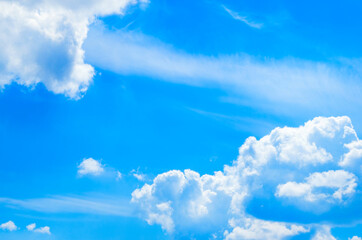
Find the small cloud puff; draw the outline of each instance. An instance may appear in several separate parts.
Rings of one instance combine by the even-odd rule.
[[[97,176],[101,175],[104,171],[104,166],[98,161],[92,158],[87,158],[89,159],[83,159],[83,161],[79,164],[78,169],[78,174],[79,176],[83,176],[88,175]]]
[[[50,227],[46,226],[38,228],[36,228],[36,224],[35,223],[31,223],[33,224],[30,224],[27,226],[26,227],[28,231],[36,232],[37,233],[46,234],[50,235],[51,234],[50,229]]]
[[[28,231],[33,231],[35,229],[36,225],[37,224],[33,223],[26,226],[26,227]]]
[[[0,229],[10,231],[14,231],[18,229],[16,225],[15,225],[13,221],[9,221],[0,225]]]
[[[143,182],[146,181],[147,176],[139,171],[139,169],[135,170],[134,168],[130,173],[131,173],[131,175],[139,181]]]

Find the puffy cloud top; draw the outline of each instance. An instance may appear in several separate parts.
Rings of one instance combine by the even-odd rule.
[[[87,158],[89,159],[83,159],[83,161],[79,164],[78,169],[78,173],[80,176],[89,175],[97,176],[101,175],[104,171],[104,168],[102,164],[98,161],[92,158]]]
[[[17,230],[17,226],[15,225],[13,221],[9,221],[0,225],[0,229],[4,230],[13,231]]]
[[[213,233],[223,231],[223,237],[227,239],[281,239],[308,232],[310,227],[315,227],[316,225],[307,226],[303,224],[279,222],[255,218],[246,211],[246,203],[252,200],[255,195],[273,198],[277,201],[285,202],[303,210],[313,211],[328,211],[331,206],[338,204],[344,205],[356,194],[359,186],[360,169],[348,167],[361,161],[360,150],[360,142],[349,117],[317,117],[301,126],[294,128],[290,127],[276,128],[269,134],[258,140],[254,137],[249,137],[239,149],[239,155],[232,165],[225,165],[223,171],[218,171],[211,175],[206,174],[201,176],[197,172],[190,170],[181,171],[177,170],[168,171],[157,176],[151,184],[146,184],[141,188],[134,191],[132,195],[132,202],[138,207],[140,216],[144,218],[149,224],[159,224],[167,233],[188,232],[204,232]],[[326,236],[330,239],[334,239],[330,232],[328,227],[321,227],[317,232],[313,239],[320,239]]]
[[[38,228],[36,228],[36,224],[34,223],[27,225],[26,227],[28,231],[32,231],[38,233],[46,234],[50,235],[51,234],[50,229],[50,227],[46,226]]]
[[[92,66],[84,62],[84,53],[82,45],[87,35],[89,25],[96,17],[122,13],[127,4],[135,4],[137,0],[111,0],[99,1],[93,0],[87,1],[53,0],[27,1],[23,0],[7,1],[1,0],[0,5],[0,31],[4,33],[0,37],[0,89],[12,82],[28,86],[33,86],[41,82],[51,91],[64,94],[72,98],[79,98],[87,89],[95,72]]]

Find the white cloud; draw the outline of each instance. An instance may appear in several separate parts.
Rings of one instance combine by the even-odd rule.
[[[234,200],[235,204],[242,202],[243,198],[242,192],[237,183],[220,172],[213,175],[205,175],[201,176],[196,172],[189,170],[182,171],[174,170],[158,175],[153,181],[153,185],[146,184],[140,189],[135,190],[132,194],[132,202],[138,205],[141,209],[141,215],[146,219],[149,224],[160,224],[165,231],[171,233],[175,230],[186,230],[196,228],[200,231],[206,231],[227,222],[227,218],[221,214],[219,218],[215,218],[215,214],[218,215],[220,211],[228,212],[229,207],[227,204]],[[233,210],[237,211],[237,207]],[[237,191],[241,193],[236,194]]]
[[[358,109],[362,108],[362,101],[359,97],[362,90],[361,81],[361,73],[356,72],[360,68],[358,63],[354,68],[345,63],[338,62],[334,64],[319,62],[306,61],[298,59],[288,58],[276,60],[267,58],[259,59],[243,54],[212,56],[187,54],[183,51],[172,47],[156,39],[136,32],[110,31],[99,25],[94,25],[91,29],[84,45],[86,58],[88,62],[102,69],[125,75],[137,75],[150,77],[165,81],[203,87],[215,87],[228,91],[228,96],[223,100],[236,102],[240,97],[244,97],[248,101],[237,101],[245,105],[252,104],[253,106],[285,114],[295,113],[296,107],[301,111],[328,109],[336,109],[358,113]]]
[[[50,229],[48,226],[44,226],[46,227],[42,227],[32,230],[35,232],[45,234],[49,234],[49,235],[51,234]]]
[[[357,193],[359,171],[351,169],[347,170],[342,168],[339,163],[343,159],[346,149],[344,145],[359,140],[348,117],[317,117],[301,126],[295,127],[276,128],[269,134],[258,140],[253,137],[248,138],[240,148],[238,157],[231,166],[225,165],[223,171],[218,171],[211,175],[203,175],[191,170],[180,171],[172,170],[158,175],[151,184],[146,184],[132,193],[132,201],[138,209],[140,216],[150,224],[159,224],[167,233],[184,232],[203,232],[212,233],[225,230],[225,239],[282,239],[309,231],[304,224],[277,222],[255,218],[246,212],[246,202],[252,201],[254,195],[273,198],[277,201],[285,201],[281,196],[298,197],[304,200],[301,207],[311,211],[319,211],[322,205],[324,210],[328,210],[330,206],[337,204],[344,205],[347,197]],[[329,232],[324,228],[320,228],[314,239],[325,236]],[[299,202],[291,200],[290,204],[300,207]],[[313,201],[321,204],[316,206]]]
[[[13,221],[9,221],[0,225],[0,229],[4,230],[13,231],[17,230],[18,229],[16,225],[15,225]]]
[[[36,224],[34,223],[27,225],[26,227],[28,231],[32,231],[36,228]]]
[[[146,181],[147,177],[147,176],[139,171],[139,167],[138,169],[135,169],[131,170],[130,174],[139,181]]]
[[[129,4],[136,4],[135,0],[76,1],[67,0],[63,1],[55,0],[26,1],[22,0],[11,1],[1,0],[0,5],[0,31],[6,33],[1,35],[0,40],[0,88],[12,82],[28,86],[33,86],[40,82],[44,84],[46,88],[55,93],[61,93],[73,98],[79,98],[87,89],[95,72],[92,66],[84,62],[84,52],[82,45],[87,36],[89,24],[93,22],[96,17],[105,16],[113,14],[122,14],[125,7]]]
[[[349,151],[345,154],[344,154],[342,159],[339,163],[340,166],[350,168],[360,168],[361,174],[362,172],[362,140],[357,140],[350,143],[344,145]]]
[[[38,228],[36,228],[36,224],[35,223],[31,223],[33,224],[30,224],[27,226],[26,227],[28,231],[32,231],[38,233],[46,234],[50,235],[51,234],[50,229],[50,227],[46,226]]]
[[[281,197],[301,197],[308,201],[316,201],[325,199],[330,200],[336,199],[341,201],[345,195],[349,195],[354,193],[357,186],[357,180],[355,175],[343,170],[339,170],[335,171],[331,170],[330,171],[324,172],[319,173],[319,172],[314,173],[307,177],[305,183],[287,182],[287,183],[278,185],[277,188],[276,196]],[[327,188],[336,189],[334,192],[330,193],[318,190],[322,188]]]
[[[90,214],[99,215],[122,216],[130,216],[133,210],[129,203],[129,199],[123,199],[115,198],[111,196],[96,196],[92,197],[88,196],[75,196],[71,197],[67,196],[52,196],[54,197],[43,198],[25,199],[23,200],[7,198],[0,198],[0,203],[5,204],[14,208],[25,209],[39,212],[48,213],[73,213]]]
[[[259,29],[262,28],[263,24],[261,23],[256,23],[252,21],[249,20],[247,16],[241,16],[239,13],[235,12],[224,6],[223,5],[224,10],[233,18],[236,20],[240,21],[244,23],[250,27]]]
[[[145,175],[137,173],[133,173],[132,175],[138,180],[140,181],[144,181],[145,179]]]
[[[123,176],[121,172],[117,171],[116,172],[116,179],[117,181],[122,179]]]
[[[79,164],[78,169],[78,173],[80,176],[89,175],[97,176],[101,175],[104,171],[104,166],[98,161],[92,158],[87,158],[89,159],[83,159],[83,161]]]
[[[336,240],[336,238],[331,234],[330,227],[328,226],[323,226],[319,228],[314,236],[313,236],[312,240]]]
[[[353,236],[352,238],[348,238],[348,240],[362,240],[362,238],[357,236]]]
[[[225,240],[236,240],[240,239],[249,240],[266,240],[264,239],[273,240],[277,240],[282,239],[293,236],[303,233],[310,232],[307,228],[293,224],[288,224],[277,222],[266,221],[257,219],[246,218],[242,224],[235,225],[233,230],[231,233],[227,232],[225,234]]]

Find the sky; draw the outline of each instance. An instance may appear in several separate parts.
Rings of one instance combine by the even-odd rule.
[[[361,15],[362,3],[357,1],[233,1],[201,0],[197,1],[133,0],[29,0],[0,1],[0,165],[0,240],[85,240],[146,239],[305,240],[362,240],[362,232],[362,133],[362,48],[360,42],[362,36]]]

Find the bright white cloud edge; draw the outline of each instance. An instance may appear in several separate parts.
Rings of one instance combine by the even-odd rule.
[[[92,158],[86,158],[88,159],[83,159],[83,160],[78,166],[78,175],[81,176],[89,175],[94,176],[98,176],[104,173],[104,167],[101,163],[101,162]]]
[[[264,192],[270,196],[275,195],[276,200],[282,201],[295,198],[288,203],[307,211],[328,211],[332,205],[344,204],[352,198],[358,185],[357,179],[362,175],[360,169],[347,167],[344,163],[349,156],[353,155],[354,164],[360,165],[362,160],[358,154],[349,154],[357,150],[353,146],[359,149],[359,140],[350,119],[346,117],[318,117],[297,128],[286,127],[274,129],[271,133],[258,140],[250,136],[239,149],[239,157],[231,166],[225,165],[224,170],[216,172],[212,175],[203,175],[191,170],[180,171],[176,170],[169,171],[158,175],[151,184],[146,184],[141,188],[135,190],[132,195],[132,202],[138,207],[140,216],[150,224],[158,224],[169,234],[180,232],[186,233],[195,231],[207,233],[219,230],[225,230],[223,238],[228,239],[268,239],[277,240],[308,232],[310,227],[315,228],[316,224],[308,226],[302,224],[277,222],[258,219],[245,212],[245,201],[253,197],[256,192]],[[324,238],[335,239],[330,233],[330,227],[318,227],[318,230],[312,240]],[[298,187],[287,188],[291,183]]]
[[[27,225],[26,227],[28,231],[31,231],[37,233],[46,234],[51,235],[50,229],[51,228],[47,226],[36,228],[36,224],[34,223]]]
[[[9,221],[0,225],[0,229],[10,231],[14,231],[18,229],[18,228],[13,221]]]
[[[83,43],[87,36],[89,24],[93,22],[95,18],[115,14],[122,14],[127,5],[137,3],[137,0],[121,0],[117,1],[111,0],[98,1],[94,0],[86,1],[53,0],[25,1],[21,0],[11,1],[1,0],[0,5],[0,31],[7,33],[1,35],[0,42],[0,89],[14,82],[27,86],[34,86],[41,82],[52,92],[64,94],[69,97],[77,99],[87,90],[95,73],[92,66],[84,62],[84,56]]]

